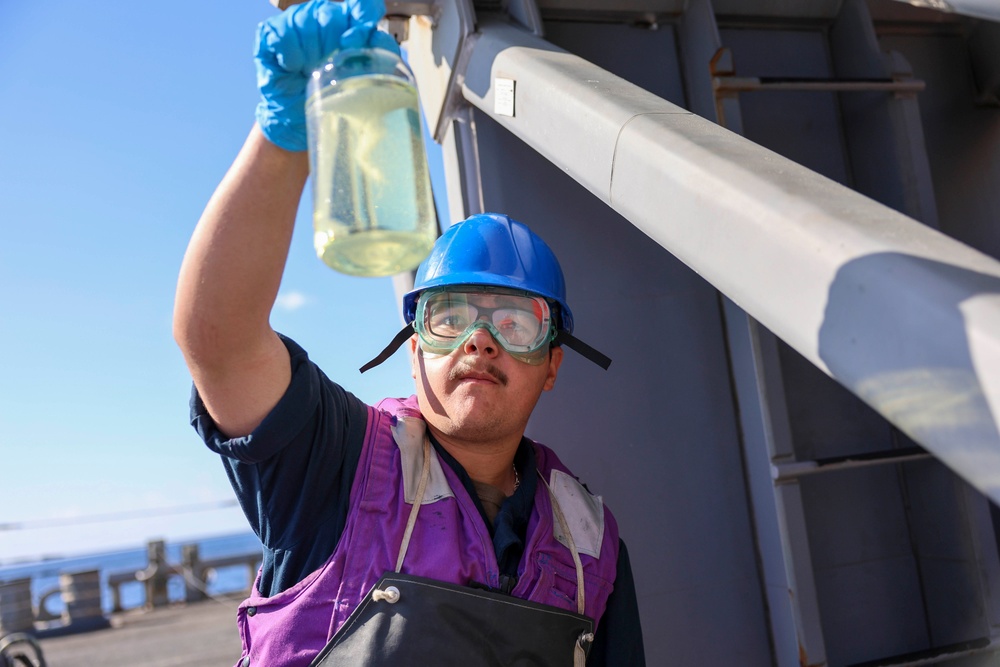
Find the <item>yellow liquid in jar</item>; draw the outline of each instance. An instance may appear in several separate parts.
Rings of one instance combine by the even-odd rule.
[[[312,144],[311,157],[314,203],[314,243],[317,254],[331,268],[350,275],[367,276],[387,276],[415,268],[428,254],[436,237],[436,221],[414,87],[394,77],[375,75],[345,79],[334,88],[321,91],[308,100],[307,111]]]

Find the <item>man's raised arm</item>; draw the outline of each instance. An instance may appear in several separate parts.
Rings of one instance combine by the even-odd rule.
[[[269,316],[281,281],[301,193],[308,174],[305,104],[307,80],[333,50],[367,45],[399,50],[391,35],[376,30],[376,24],[385,12],[383,0],[311,0],[294,6],[260,24],[254,53],[261,99],[257,109],[257,123],[238,156],[209,203],[193,235],[181,268],[174,314],[174,335],[183,353],[202,400],[221,431],[232,437],[249,434],[278,402],[291,381],[288,351],[269,325]]]
[[[269,325],[269,317],[281,280],[301,193],[309,171],[306,153],[287,151],[270,142],[255,125],[239,155],[211,199],[196,228],[182,264],[174,312],[174,336],[183,353],[201,398],[220,429],[229,436],[245,435],[252,431],[282,396],[291,378],[287,350]]]

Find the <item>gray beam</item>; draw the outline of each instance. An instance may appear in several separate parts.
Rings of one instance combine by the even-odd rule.
[[[1000,262],[633,85],[520,29],[481,17],[461,89],[466,99],[538,151],[711,283],[822,370],[835,378],[991,498],[1000,502],[1000,439],[994,415],[1000,414]],[[497,79],[506,79],[507,101],[494,99]]]
[[[899,0],[905,3],[920,7],[935,9],[992,21],[1000,21],[1000,3],[995,0]]]

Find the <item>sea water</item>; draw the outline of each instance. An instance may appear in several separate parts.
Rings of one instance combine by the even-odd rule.
[[[314,244],[318,256],[329,266],[346,274],[362,276],[387,276],[415,268],[428,254],[436,237],[436,220],[417,103],[417,92],[413,85],[394,76],[374,75],[343,79],[334,88],[325,88],[314,94],[306,104],[312,139],[311,164],[314,201]]]

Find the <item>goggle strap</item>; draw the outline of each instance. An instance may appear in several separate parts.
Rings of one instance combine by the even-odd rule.
[[[373,359],[360,368],[360,373],[363,373],[381,364],[394,354],[410,337],[413,333],[413,324],[409,322],[403,329],[399,331],[388,345]]]
[[[553,342],[555,344],[564,345],[572,349],[576,352],[599,366],[605,370],[609,368],[612,360],[608,357],[567,332],[559,330]]]

